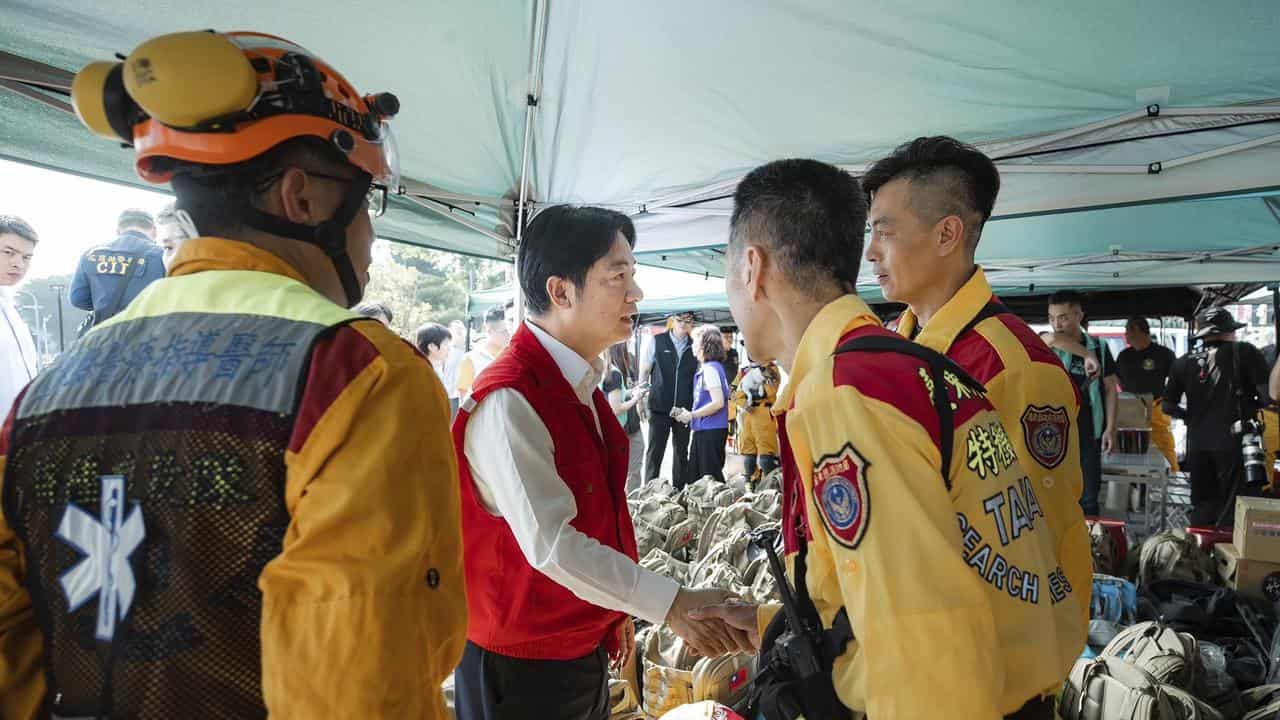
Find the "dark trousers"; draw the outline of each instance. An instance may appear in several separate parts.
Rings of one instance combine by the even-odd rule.
[[[683,487],[689,460],[690,426],[674,421],[668,414],[658,411],[651,411],[649,422],[649,433],[644,474],[646,482],[657,478],[660,474],[669,436],[672,441],[674,455],[672,467],[672,483],[678,488]]]
[[[1101,513],[1099,501],[1102,479],[1101,452],[1099,442],[1094,433],[1092,412],[1086,407],[1082,407],[1076,423],[1079,437],[1083,486],[1080,504],[1085,516],[1097,516]]]
[[[608,658],[603,647],[580,659],[564,661],[515,659],[494,653],[467,642],[462,659],[455,672],[455,712],[458,720],[607,720],[609,715],[608,674]]]
[[[1037,698],[1027,702],[1024,706],[1014,713],[1006,716],[1006,720],[1053,720],[1056,716],[1054,710],[1054,701],[1050,698]]]
[[[1218,524],[1221,517],[1223,527],[1230,527],[1234,521],[1234,510],[1227,510],[1227,516],[1222,518],[1226,506],[1232,499],[1232,493],[1241,479],[1242,471],[1241,450],[1235,449],[1218,451],[1188,451],[1184,468],[1190,476],[1192,509],[1189,520],[1193,526],[1212,527]]]
[[[758,456],[750,455],[743,456],[744,466],[744,473],[749,481],[753,481],[758,467],[761,472],[762,476],[766,476],[771,472],[778,467],[778,458],[771,455],[762,455]]]
[[[697,480],[707,475],[712,475],[718,482],[724,482],[723,470],[726,459],[726,445],[728,429],[694,430],[691,443],[689,475],[685,480],[686,484]]]

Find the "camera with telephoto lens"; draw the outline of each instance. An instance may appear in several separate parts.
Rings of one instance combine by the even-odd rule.
[[[1262,428],[1260,423],[1253,419],[1245,419],[1232,424],[1232,432],[1240,438],[1246,485],[1255,488],[1265,486],[1267,477],[1266,456],[1261,443]]]

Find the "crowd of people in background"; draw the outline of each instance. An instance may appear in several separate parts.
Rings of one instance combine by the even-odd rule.
[[[1230,426],[1243,415],[1238,389],[1243,386],[1249,408],[1270,407],[1267,383],[1275,364],[1273,345],[1263,351],[1234,337],[1242,325],[1220,308],[1202,315],[1194,348],[1182,358],[1153,340],[1148,319],[1133,315],[1125,324],[1126,349],[1114,356],[1107,343],[1087,332],[1087,297],[1074,290],[1054,292],[1045,311],[1050,330],[1041,334],[1068,372],[1082,399],[1077,419],[1084,489],[1081,504],[1086,514],[1099,515],[1104,457],[1117,449],[1118,393],[1129,393],[1143,403],[1150,423],[1150,441],[1174,473],[1186,469],[1193,487],[1196,522],[1217,522],[1238,474],[1238,438]],[[745,475],[753,479],[778,467],[777,429],[771,410],[781,380],[775,364],[738,366],[738,352],[715,325],[698,325],[694,312],[682,312],[667,318],[665,330],[614,345],[606,354],[602,386],[631,446],[628,489],[660,477],[670,450],[669,479],[678,489],[706,475],[723,481],[727,445],[743,456]],[[68,296],[71,305],[89,312],[78,334],[110,320],[173,265],[183,242],[197,234],[189,215],[170,205],[154,216],[132,207],[120,213],[113,240],[85,251],[76,268]],[[427,323],[416,330],[412,342],[430,362],[445,389],[453,416],[480,374],[503,352],[515,331],[512,303],[485,310],[474,330],[461,319]],[[31,336],[13,302],[12,288],[23,281],[39,240],[35,230],[18,217],[0,216],[1,259],[0,308],[6,320],[0,400],[10,402],[38,371],[40,363]],[[390,327],[395,317],[388,304],[370,300],[353,309]],[[1185,464],[1180,462],[1172,430],[1173,417],[1188,423]]]

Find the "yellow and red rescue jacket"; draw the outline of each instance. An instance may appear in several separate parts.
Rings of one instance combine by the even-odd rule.
[[[967,283],[920,329],[911,310],[904,311],[897,328],[899,333],[937,352],[945,354],[986,387],[988,397],[1014,441],[1020,462],[1034,483],[1046,511],[1046,520],[1057,541],[1059,561],[1073,587],[1088,588],[1092,585],[1093,564],[1088,532],[1079,502],[1083,484],[1076,424],[1080,403],[1079,392],[1058,359],[1031,328],[998,301],[979,266]],[[1091,594],[1083,590],[1075,596],[1081,605],[1081,625],[1076,631],[1076,643],[1081,650],[1086,642]]]
[[[183,717],[209,702],[245,717],[444,718],[441,685],[461,656],[466,625],[456,463],[447,431],[449,411],[445,393],[422,356],[381,324],[360,318],[315,293],[282,259],[245,243],[201,237],[183,244],[170,277],[152,284],[127,309],[86,337],[30,385],[9,416],[0,445],[0,717],[26,720],[48,711],[71,716]],[[94,572],[110,557],[111,573]]]
[[[924,362],[897,352],[832,353],[847,340],[868,336],[891,336],[861,299],[849,294],[825,306],[806,330],[776,407],[783,439],[784,537],[794,573],[794,550],[807,541],[807,589],[826,628],[844,606],[856,637],[834,664],[833,683],[845,706],[879,720],[934,717],[943,703],[949,716],[979,719],[997,719],[1059,688],[1080,651],[1073,639],[1079,622],[1077,595],[1090,587],[1073,588],[1060,565],[1039,490],[1024,473],[996,412],[979,392],[947,379],[955,428],[943,428],[932,398],[932,379]],[[953,431],[949,478],[942,475],[941,437]],[[777,608],[761,608],[760,621],[765,624]]]

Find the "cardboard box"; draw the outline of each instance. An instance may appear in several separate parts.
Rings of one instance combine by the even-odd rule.
[[[1227,586],[1234,589],[1242,595],[1270,604],[1280,600],[1280,564],[1250,559],[1241,557],[1240,552],[1233,544],[1222,543],[1214,547],[1214,557],[1219,575]]]
[[[1233,543],[1242,557],[1257,560],[1280,563],[1280,499],[1249,497],[1240,497],[1236,501]]]

